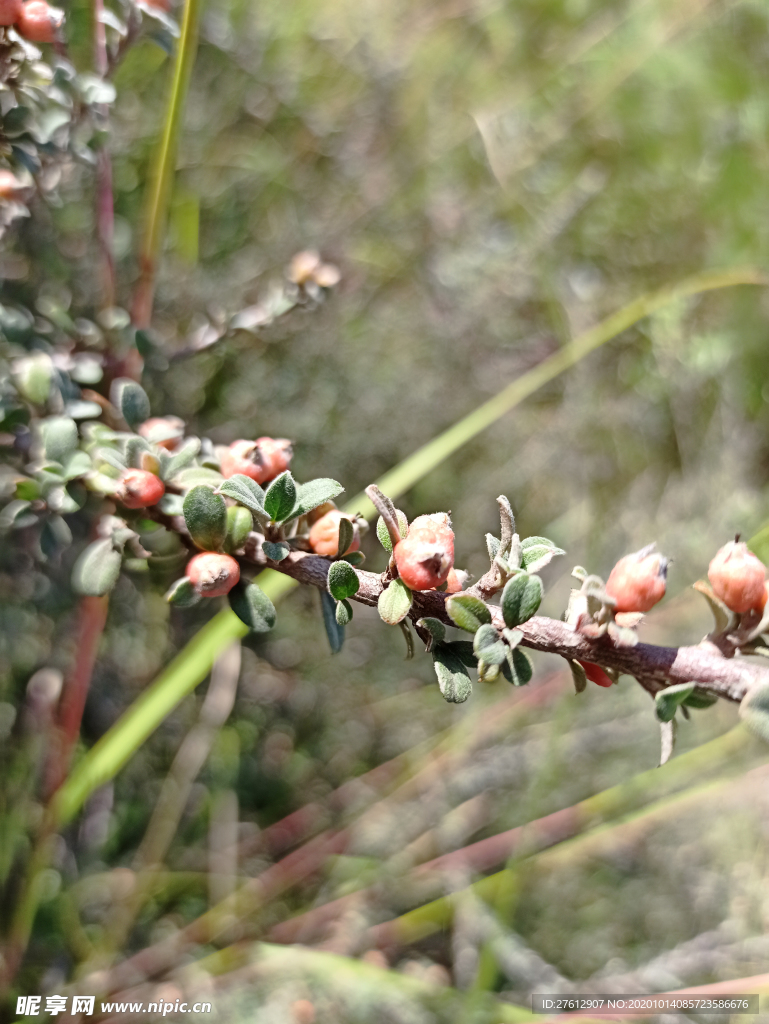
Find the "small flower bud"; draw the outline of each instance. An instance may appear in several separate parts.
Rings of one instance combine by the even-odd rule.
[[[602,687],[609,687],[613,685],[613,681],[600,666],[592,662],[584,661],[578,659],[579,663],[583,668],[588,679]]]
[[[120,476],[115,496],[124,506],[130,509],[138,509],[156,504],[163,496],[165,492],[164,484],[154,473],[141,469],[128,469]]]
[[[16,24],[16,28],[23,37],[33,42],[44,43],[55,43],[57,33],[64,21],[64,15],[62,11],[49,5],[45,0],[27,0],[21,7]]]
[[[668,559],[647,547],[637,552],[626,556],[619,560],[612,570],[606,585],[606,593],[616,601],[615,612],[647,612],[665,595]]]
[[[178,445],[184,434],[185,425],[183,420],[175,416],[153,417],[140,424],[137,432],[148,441],[156,444],[160,447],[170,451],[174,450]]]
[[[262,484],[270,481],[288,468],[292,455],[292,446],[288,440],[262,437],[254,441],[242,440],[234,441],[223,454],[221,460],[221,471],[225,479],[237,474],[246,475],[258,483]]]
[[[321,259],[319,253],[315,251],[301,251],[292,257],[288,270],[288,276],[291,281],[301,286],[305,284],[314,277],[314,274],[321,265]]]
[[[766,601],[765,576],[765,568],[762,562],[749,551],[746,543],[735,540],[724,545],[716,554],[710,563],[708,571],[708,578],[715,594],[728,608],[740,615],[754,608],[762,608]]]
[[[203,552],[193,557],[187,565],[185,572],[196,590],[201,596],[208,597],[224,596],[237,584],[240,578],[240,568],[237,560],[229,555],[215,552]]]
[[[22,4],[22,0],[0,0],[0,25],[5,26],[13,25],[18,19],[21,11]],[[6,174],[11,172],[2,172]]]
[[[445,583],[453,566],[454,554],[454,534],[448,525],[449,517],[441,513],[439,520],[434,516],[421,516],[411,524],[407,537],[399,542],[394,548],[394,556],[399,575],[405,585],[413,590],[430,590]]]
[[[342,554],[348,554],[358,550],[360,546],[360,536],[358,524],[353,517],[333,508],[315,522],[311,528],[308,539],[311,550],[316,554],[328,556],[333,556],[337,555],[339,543],[339,524],[341,519],[349,519],[353,524],[353,540],[348,549]]]

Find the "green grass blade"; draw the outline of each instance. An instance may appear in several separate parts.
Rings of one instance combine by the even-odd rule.
[[[769,277],[753,267],[694,275],[673,286],[645,294],[572,341],[568,345],[508,385],[505,389],[384,475],[376,484],[391,498],[397,498],[458,449],[553,378],[648,315],[681,298],[729,286],[769,284]],[[229,609],[218,613],[185,647],[151,685],[80,761],[56,796],[52,813],[59,824],[71,819],[94,790],[113,777],[170,712],[205,678],[218,654],[232,640],[245,635],[246,628]],[[269,569],[257,577],[260,585],[274,603],[297,585],[292,579]],[[347,511],[361,511],[370,519],[376,512],[363,492],[344,506]]]
[[[197,50],[201,0],[186,0],[170,93],[160,140],[155,152],[146,198],[144,233],[139,259],[140,271],[135,293],[132,313],[134,324],[139,327],[148,327],[151,317],[157,261],[165,230],[170,192],[174,174],[178,140],[190,78]]]

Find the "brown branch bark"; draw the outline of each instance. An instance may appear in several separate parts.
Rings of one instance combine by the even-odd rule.
[[[651,694],[670,685],[689,682],[724,699],[739,702],[751,688],[763,683],[769,684],[769,662],[742,656],[728,657],[713,643],[704,640],[698,645],[673,648],[640,643],[632,647],[617,647],[607,635],[596,640],[576,631],[564,622],[541,616],[535,616],[519,627],[524,636],[522,644],[531,649],[559,655],[568,659],[594,662],[632,676]],[[300,583],[326,590],[328,570],[332,562],[328,558],[301,551],[293,551],[280,563],[267,561],[255,545],[247,549],[256,564],[268,566],[291,577]],[[445,609],[446,595],[434,591],[414,592],[414,601],[409,617],[414,622],[425,616],[435,617],[449,626],[453,624]],[[376,606],[380,595],[390,581],[388,573],[376,574],[359,569],[360,589],[351,600],[370,606]],[[500,629],[504,626],[501,609],[491,606],[493,624]],[[485,597],[481,581],[470,593]]]

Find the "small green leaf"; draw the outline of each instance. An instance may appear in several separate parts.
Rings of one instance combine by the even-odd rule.
[[[432,638],[433,642],[440,643],[445,639],[446,631],[445,625],[438,619],[431,617],[425,617],[419,619],[416,623],[418,627],[422,628],[428,631]]]
[[[296,485],[291,473],[287,470],[274,479],[265,493],[264,506],[267,515],[275,522],[281,522],[290,517],[296,502]]]
[[[704,709],[712,706],[718,702],[718,697],[712,693],[695,687],[694,692],[682,702],[684,706],[696,709]]]
[[[160,452],[160,476],[165,481],[170,480],[192,463],[200,451],[201,445],[199,438],[191,437],[186,440],[177,450],[172,453],[164,451]]]
[[[183,470],[176,475],[174,483],[183,489],[187,490],[199,485],[205,485],[214,488],[219,488],[222,484],[224,479],[221,473],[215,470],[201,466],[193,465]]]
[[[339,624],[336,617],[338,605],[336,601],[325,591],[320,591],[321,603],[324,627],[328,638],[332,654],[337,654],[341,649],[344,642],[344,626]]]
[[[171,516],[179,516],[183,515],[183,496],[167,492],[157,504],[157,507],[163,514]]]
[[[499,552],[501,543],[500,539],[489,533],[488,532],[485,536],[489,559],[493,562]]]
[[[264,552],[267,558],[275,562],[283,561],[290,554],[290,547],[287,543],[281,542],[274,543],[265,541],[262,546]]]
[[[175,581],[166,593],[165,597],[168,602],[180,608],[185,608],[193,606],[201,600],[201,596],[195,589],[191,581],[188,577],[185,576]]]
[[[276,620],[276,610],[271,600],[256,583],[249,583],[242,580],[228,593],[229,602],[233,611],[251,632],[260,633],[269,631],[274,627]]]
[[[123,454],[111,448],[106,447],[96,448],[95,457],[96,463],[101,462],[106,463],[113,468],[121,472],[126,468],[126,463]]]
[[[226,511],[227,519],[227,526],[226,547],[229,552],[235,551],[243,547],[249,534],[253,527],[253,522],[250,510],[238,505],[229,507]]]
[[[36,405],[43,405],[49,397],[54,373],[54,369],[51,357],[44,353],[36,353],[18,360],[13,365],[14,380],[19,393],[30,402]]]
[[[436,644],[433,654],[435,672],[437,676],[441,693],[447,702],[456,703],[461,703],[467,700],[472,691],[472,684],[466,668],[461,659],[451,650],[447,644]]]
[[[655,696],[655,709],[657,717],[661,722],[671,722],[675,716],[677,708],[686,698],[691,696],[695,688],[695,683],[683,683],[671,686],[657,692]]]
[[[133,429],[150,417],[150,404],[148,396],[142,387],[136,382],[127,378],[119,378],[113,382],[110,395],[112,402],[118,409],[128,425]]]
[[[449,642],[444,645],[456,655],[465,666],[473,668],[477,665],[477,658],[475,654],[472,641],[453,641]]]
[[[350,552],[343,556],[344,560],[355,566],[359,566],[363,565],[366,559],[364,554],[358,550],[354,552]]]
[[[339,522],[337,557],[341,557],[349,548],[352,545],[354,536],[354,527],[352,521],[346,517],[342,517]]]
[[[66,458],[63,468],[63,476],[69,481],[84,476],[90,472],[92,467],[91,459],[87,453],[81,450],[75,450]]]
[[[522,686],[527,684],[531,679],[533,675],[533,666],[531,661],[527,654],[520,648],[516,648],[508,653],[506,660],[501,666],[502,672],[506,679],[515,686]]]
[[[46,458],[62,464],[66,458],[78,447],[78,428],[74,420],[68,417],[58,416],[47,418],[41,422],[41,431],[44,449]]]
[[[360,580],[354,568],[347,561],[341,560],[335,562],[330,566],[327,579],[327,586],[330,593],[336,600],[341,601],[354,595],[360,589]]]
[[[31,507],[31,501],[18,499],[10,502],[0,513],[0,529],[21,529],[34,524],[37,522],[37,515],[30,511]]]
[[[541,579],[537,575],[532,576],[522,573],[515,576],[507,582],[502,595],[501,604],[504,619],[507,626],[513,628],[530,619],[537,611],[541,602],[543,594],[543,587]]]
[[[73,568],[72,582],[73,588],[79,594],[89,596],[100,596],[109,592],[115,585],[119,577],[122,559],[122,552],[115,549],[111,537],[90,543],[77,560]]]
[[[447,600],[445,606],[447,614],[458,627],[474,634],[482,624],[487,624],[491,622],[491,613],[487,605],[480,599],[470,594],[460,594],[452,595]]]
[[[748,728],[756,735],[766,742],[769,742],[769,684],[761,684],[749,690],[740,704],[739,713]]]
[[[518,629],[511,629],[505,626],[502,630],[502,635],[513,650],[522,640],[524,635],[522,631]]]
[[[528,537],[521,542],[521,565],[529,573],[537,572],[546,566],[554,557],[565,554],[565,551],[557,547],[549,539],[541,537]]]
[[[223,546],[227,533],[227,511],[224,499],[207,486],[199,485],[192,488],[187,494],[183,503],[183,514],[190,536],[196,545],[206,551],[217,551]]]
[[[296,484],[296,501],[291,513],[291,519],[306,514],[322,504],[335,498],[344,491],[342,485],[330,478],[318,478],[303,484]]]
[[[475,634],[473,645],[474,651],[478,658],[490,665],[500,665],[505,661],[508,648],[500,639],[499,635],[492,624],[482,624]]]
[[[141,468],[141,457],[143,453],[151,451],[150,445],[145,439],[137,435],[127,438],[124,449],[126,465],[132,468]]]
[[[236,474],[219,485],[218,489],[221,494],[234,500],[262,517],[267,518],[267,513],[264,506],[265,494],[259,484],[243,474]]]
[[[376,532],[378,540],[388,553],[392,553],[393,547],[389,532],[385,523],[381,516],[377,519]],[[402,539],[408,535],[408,521],[406,515],[400,510],[396,508],[395,511],[398,523],[399,532]]]
[[[576,693],[579,694],[585,691],[587,684],[587,676],[585,670],[581,664],[577,660],[566,659],[571,671]]]
[[[353,617],[353,608],[347,600],[341,600],[337,603],[335,615],[337,625],[343,627],[349,624]]]
[[[394,579],[380,595],[378,601],[378,609],[380,616],[385,623],[395,625],[404,619],[410,610],[412,602],[412,593],[400,579]]]

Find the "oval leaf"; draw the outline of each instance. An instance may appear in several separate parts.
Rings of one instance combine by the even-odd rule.
[[[505,661],[508,648],[500,639],[496,630],[491,624],[482,624],[476,632],[473,643],[473,648],[477,657],[490,665],[500,665]]]
[[[354,568],[344,560],[333,562],[329,569],[327,580],[327,586],[330,593],[338,602],[354,595],[359,590],[360,580]]]
[[[121,552],[115,550],[111,539],[107,538],[92,543],[83,552],[77,560],[73,568],[72,582],[73,588],[79,594],[89,596],[100,596],[106,594],[113,588],[119,577],[122,559]]]
[[[416,625],[428,631],[435,643],[440,643],[445,639],[446,631],[445,625],[438,619],[431,617],[426,617],[418,620]]]
[[[337,624],[342,627],[346,626],[353,619],[353,609],[349,602],[345,600],[342,600],[337,603],[335,615]]]
[[[192,437],[186,440],[174,453],[161,452],[160,460],[161,470],[160,474],[163,480],[169,480],[191,464],[200,451],[201,443],[198,437]]]
[[[198,603],[201,599],[201,595],[196,591],[192,582],[188,577],[184,576],[176,581],[167,592],[165,596],[168,602],[178,607],[185,608],[190,607]]]
[[[655,696],[655,711],[660,722],[671,722],[675,716],[677,708],[686,698],[691,696],[695,688],[694,682],[673,685],[657,692]]]
[[[74,420],[68,417],[48,417],[41,424],[41,431],[46,458],[59,463],[63,463],[69,454],[78,447],[78,429]]]
[[[290,552],[290,547],[287,543],[279,542],[275,543],[264,541],[262,547],[267,558],[275,562],[279,562],[285,559]]]
[[[505,662],[501,666],[502,672],[506,679],[515,686],[522,686],[527,684],[531,679],[533,675],[533,666],[527,654],[520,647],[508,652]]]
[[[257,633],[266,632],[272,629],[276,621],[276,610],[271,600],[256,583],[240,581],[228,594],[229,603],[233,611],[244,624],[248,626],[249,630]]]
[[[521,573],[509,580],[504,589],[501,602],[503,616],[506,624],[509,628],[513,628],[531,618],[537,611],[541,602],[543,594],[543,587],[541,579],[535,575],[531,576]]]
[[[291,513],[291,519],[305,514],[322,504],[333,499],[345,490],[342,485],[330,478],[319,478],[297,486],[296,501]]]
[[[448,598],[446,602],[446,611],[452,620],[459,628],[475,633],[482,624],[487,624],[491,622],[491,613],[488,607],[481,599],[469,594],[458,594]]]
[[[528,537],[521,542],[521,565],[528,573],[534,573],[545,567],[554,557],[565,554],[564,550],[559,548],[546,538],[540,537]]]
[[[227,511],[224,499],[207,486],[199,485],[192,488],[185,497],[183,504],[183,514],[190,536],[196,545],[206,551],[215,551],[220,549],[224,542],[227,534]]]
[[[400,579],[394,579],[380,595],[378,601],[378,609],[380,616],[385,623],[395,625],[404,619],[410,610],[412,602],[412,593]]]
[[[235,500],[260,516],[268,517],[264,506],[265,493],[259,484],[243,474],[236,474],[224,481],[218,488],[219,493]]]
[[[344,626],[337,621],[337,613],[338,603],[325,591],[321,591],[321,602],[323,621],[332,654],[338,653],[342,648],[344,641]]]
[[[354,527],[352,521],[346,517],[342,517],[339,522],[337,557],[341,557],[349,549],[353,542],[354,534]]]
[[[142,387],[135,381],[125,378],[119,378],[113,382],[111,390],[111,401],[119,410],[128,425],[133,429],[150,417],[150,404],[148,396]]]
[[[461,703],[467,700],[472,691],[472,684],[466,668],[461,659],[445,644],[437,644],[433,654],[434,666],[441,693],[447,702]]]
[[[264,505],[265,510],[270,519],[276,522],[281,522],[289,517],[294,509],[296,501],[296,485],[290,471],[285,471],[273,480],[265,494]]]
[[[386,524],[380,515],[376,525],[376,533],[379,541],[388,553],[392,553],[393,547]],[[399,531],[402,538],[406,537],[408,533],[408,521],[406,515],[400,510],[396,508],[395,511],[398,523]]]
[[[244,545],[253,525],[252,516],[250,510],[239,505],[227,508],[227,531],[226,544],[228,551],[236,551]]]

